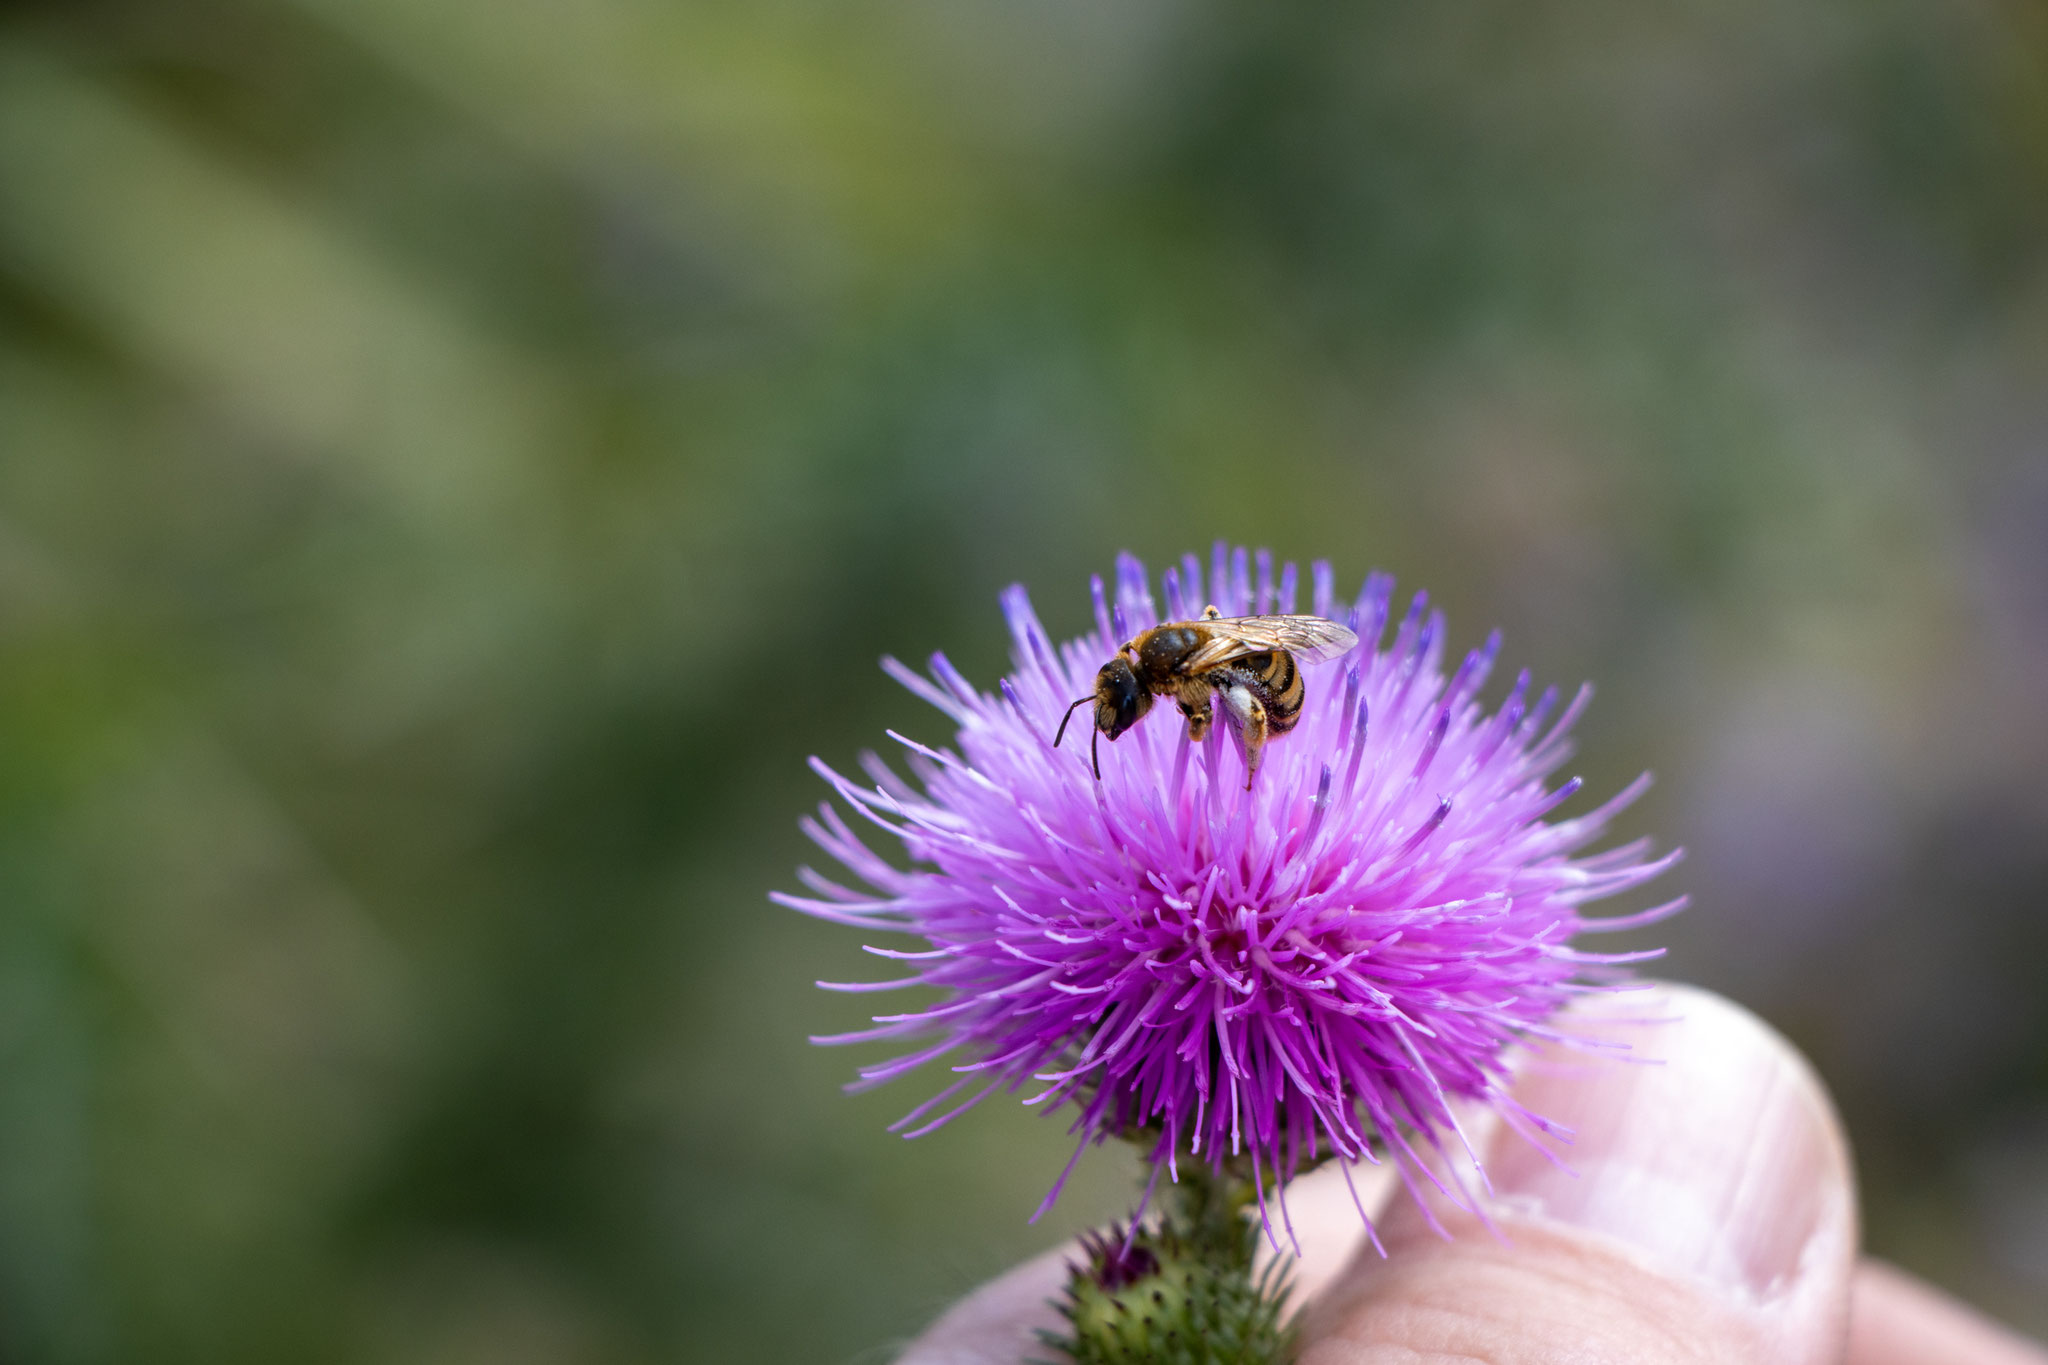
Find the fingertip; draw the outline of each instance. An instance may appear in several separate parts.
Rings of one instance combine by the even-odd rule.
[[[1943,1365],[1964,1360],[1973,1365],[2048,1365],[2048,1348],[2025,1338],[1921,1280],[1883,1261],[1865,1259],[1855,1268],[1846,1365]]]
[[[1455,1336],[1478,1359],[1544,1359],[1543,1350],[1574,1347],[1576,1329],[1629,1344],[1615,1359],[1659,1360],[1659,1345],[1697,1337],[1734,1354],[1688,1353],[1687,1359],[1834,1360],[1841,1349],[1856,1236],[1853,1182],[1847,1146],[1823,1087],[1794,1048],[1754,1015],[1706,991],[1659,985],[1591,999],[1559,1020],[1564,1029],[1608,1050],[1547,1055],[1523,1070],[1513,1100],[1570,1133],[1547,1152],[1504,1124],[1487,1148],[1486,1220],[1439,1208],[1456,1239],[1446,1244],[1434,1234],[1424,1213],[1402,1201],[1386,1219],[1387,1265],[1358,1260],[1313,1320],[1336,1339],[1400,1346],[1400,1322]],[[1587,1326],[1575,1329],[1557,1314],[1567,1304]],[[1379,1359],[1368,1355],[1331,1355],[1331,1361]]]
[[[1822,1282],[1845,1294],[1856,1238],[1852,1164],[1845,1136],[1824,1087],[1799,1051],[1755,1014],[1709,991],[1660,983],[1642,991],[1590,1000],[1563,1021],[1594,1041],[1628,1048],[1563,1068],[1528,1068],[1512,1092],[1516,1103],[1571,1130],[1571,1140],[1547,1152],[1511,1132],[1502,1132],[1491,1152],[1492,1181],[1510,1211],[1613,1237],[1670,1269],[1758,1303]]]

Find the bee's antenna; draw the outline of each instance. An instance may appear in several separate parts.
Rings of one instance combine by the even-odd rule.
[[[1077,700],[1068,707],[1056,734],[1053,747],[1058,748],[1073,710],[1086,703],[1095,699],[1092,694]]]
[[[1091,762],[1093,767],[1095,779],[1100,782],[1099,751],[1099,740],[1101,731],[1098,727],[1091,735]]]

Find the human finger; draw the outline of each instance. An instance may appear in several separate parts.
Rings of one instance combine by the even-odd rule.
[[[2048,1365],[2048,1349],[2024,1338],[1920,1280],[1884,1262],[1866,1259],[1858,1267],[1853,1281],[1847,1365],[2005,1365]]]
[[[1469,1215],[1451,1219],[1453,1240],[1437,1237],[1412,1204],[1397,1204],[1381,1228],[1387,1259],[1364,1253],[1308,1314],[1300,1365],[1364,1365],[1432,1359],[1524,1365],[1540,1362],[1766,1362],[1789,1365],[1837,1361],[1843,1348],[1856,1237],[1855,1205],[1847,1147],[1822,1087],[1794,1049],[1754,1016],[1702,990],[1664,986],[1595,1004],[1582,1020],[1603,1018],[1617,999],[1669,1021],[1632,1030],[1631,1045],[1645,1059],[1525,1072],[1513,1096],[1528,1109],[1576,1130],[1561,1167],[1504,1127],[1492,1140],[1488,1162],[1496,1236]]]

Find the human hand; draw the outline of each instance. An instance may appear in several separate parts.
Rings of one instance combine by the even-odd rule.
[[[1791,1045],[1744,1011],[1705,991],[1663,986],[1626,997],[1632,1014],[1670,1017],[1629,1035],[1634,1053],[1658,1064],[1615,1062],[1524,1074],[1515,1099],[1576,1132],[1564,1171],[1513,1134],[1496,1134],[1488,1156],[1497,1238],[1468,1215],[1447,1219],[1455,1240],[1439,1239],[1408,1200],[1393,1201],[1379,1225],[1387,1259],[1362,1246],[1357,1214],[1342,1182],[1317,1172],[1288,1192],[1304,1255],[1295,1278],[1305,1310],[1297,1365],[1409,1365],[1437,1361],[1469,1365],[1747,1363],[1778,1365],[2048,1365],[2048,1353],[1899,1270],[1857,1257],[1856,1203],[1847,1146],[1823,1087]],[[1048,1303],[1060,1292],[1070,1247],[1030,1261],[965,1298],[905,1350],[899,1365],[1010,1365],[1046,1354],[1033,1332],[1062,1325]]]

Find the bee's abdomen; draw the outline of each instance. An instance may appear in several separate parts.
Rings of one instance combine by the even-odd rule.
[[[1219,686],[1223,677],[1242,683],[1257,697],[1265,711],[1269,734],[1282,734],[1293,728],[1298,718],[1304,698],[1304,688],[1299,670],[1291,654],[1282,649],[1247,656],[1219,670]]]
[[[1300,672],[1291,654],[1284,650],[1274,650],[1271,655],[1271,661],[1262,676],[1269,694],[1266,704],[1269,732],[1275,734],[1284,733],[1292,728],[1297,720],[1303,703],[1304,689]]]

